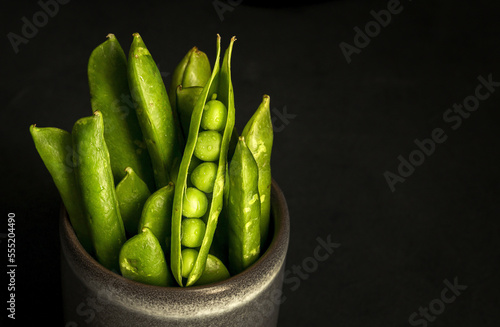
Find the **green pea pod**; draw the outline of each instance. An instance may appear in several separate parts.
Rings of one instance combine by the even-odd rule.
[[[227,207],[229,192],[230,182],[228,165],[231,146],[231,140],[230,142],[228,153],[228,160],[226,164],[225,175],[225,180],[223,194],[223,207],[220,215],[218,221],[217,228],[214,235],[214,239],[210,251],[210,253],[218,258],[226,265],[228,265],[228,223],[228,218]]]
[[[90,56],[88,64],[88,77],[91,99],[92,110],[102,112],[104,122],[104,136],[108,147],[115,184],[125,177],[125,167],[131,167],[150,188],[154,189],[154,180],[151,168],[151,162],[136,115],[129,89],[127,77],[127,60],[124,52],[114,34],[109,34],[106,41],[94,49]]]
[[[169,95],[173,105],[175,97],[174,92],[179,85],[183,85],[183,87],[188,87],[199,86],[203,87],[210,78],[211,74],[211,70],[209,60],[206,54],[198,49],[197,47],[192,47],[179,63],[172,74],[172,81],[169,90]]]
[[[174,70],[169,90],[169,96],[173,110],[178,114],[184,137],[186,137],[189,131],[190,118],[195,104],[203,88],[211,76],[211,69],[209,60],[205,53],[201,51],[196,47],[192,47],[188,52]]]
[[[187,107],[178,103],[177,94],[177,89],[180,88],[189,89],[193,87],[202,89],[210,77],[211,73],[210,63],[206,54],[194,47],[188,51],[188,52],[174,70],[168,93],[170,102],[174,117],[180,126],[179,131],[179,137],[183,146],[189,129],[189,123],[192,110],[201,90],[198,92],[186,92],[183,97],[185,100],[187,95],[194,97],[187,102],[192,102],[192,105]]]
[[[230,277],[229,272],[222,261],[215,256],[208,253],[205,269],[200,277],[193,285],[197,285],[196,286],[209,284],[224,280]]]
[[[174,195],[174,185],[171,181],[168,185],[161,188],[152,194],[147,200],[143,208],[139,223],[139,232],[144,228],[148,228],[155,236],[159,241],[164,251],[165,255],[170,256],[171,228],[172,207]]]
[[[171,172],[177,169],[174,164],[177,158],[181,158],[181,151],[178,136],[178,127],[175,122],[165,87],[159,70],[151,55],[139,34],[135,33],[130,50],[128,72],[130,90],[136,106],[136,112],[152,163],[155,180],[157,189],[166,185],[171,181],[170,176]]]
[[[271,200],[271,156],[273,141],[273,129],[270,111],[270,96],[264,95],[261,103],[256,111],[246,124],[242,133],[246,143],[257,163],[259,176],[258,184],[259,194],[261,205],[260,227],[261,235],[261,247],[264,248],[268,237],[270,216]]]
[[[159,286],[167,286],[169,282],[169,273],[167,264],[161,246],[155,236],[148,228],[144,228],[140,233],[127,240],[121,249],[119,257],[120,269],[121,274],[125,277],[132,280],[147,284]]]
[[[49,127],[43,128],[39,128],[35,125],[31,125],[30,130],[35,146],[41,158],[53,179],[68,213],[71,224],[80,242],[88,253],[93,253],[93,249],[90,230],[81,197],[81,193],[76,180],[73,169],[73,151],[71,134],[66,131],[56,128]]]
[[[103,115],[97,110],[93,116],[81,118],[74,124],[72,132],[74,153],[73,157],[77,182],[79,183],[84,207],[88,215],[90,228],[97,259],[103,266],[111,270],[119,271],[118,257],[120,249],[125,240],[125,231],[118,204],[107,146],[104,139]]]
[[[215,161],[217,165],[217,172],[213,190],[208,208],[208,212],[205,216],[206,228],[202,243],[200,247],[192,268],[188,274],[185,286],[193,285],[201,276],[205,268],[207,258],[213,239],[219,215],[221,211],[228,147],[234,125],[234,97],[230,74],[230,60],[232,52],[232,48],[235,38],[233,37],[225,54],[221,69],[220,66],[220,36],[218,36],[216,61],[210,78],[199,97],[192,114],[186,146],[180,167],[175,192],[172,216],[171,266],[174,277],[179,285],[184,286],[182,275],[187,270],[182,268],[183,257],[182,259],[181,228],[184,202],[186,198],[188,181],[188,173],[200,133],[200,126],[205,104],[216,93],[218,98],[227,108],[227,117],[220,145],[219,158]]]
[[[131,167],[126,167],[126,176],[120,181],[116,187],[116,193],[119,205],[121,215],[127,235],[134,236],[137,232],[137,226],[138,226],[144,204],[151,194],[146,184],[140,178]]]
[[[186,88],[181,85],[179,85],[176,90],[176,98],[177,102],[176,105],[177,111],[179,115],[180,120],[182,129],[186,136],[188,132],[191,119],[192,112],[199,96],[204,88],[202,87],[192,87]]]
[[[227,207],[229,233],[228,237],[229,245],[229,266],[232,274],[236,274],[242,271],[255,262],[258,258],[260,254],[260,224],[261,204],[259,199],[258,180],[258,166],[251,152],[246,145],[244,137],[240,137],[229,168],[229,180],[230,186]]]

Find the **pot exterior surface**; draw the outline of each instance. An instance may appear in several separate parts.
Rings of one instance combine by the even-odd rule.
[[[282,300],[282,290],[285,261],[289,238],[289,216],[286,201],[277,184],[273,181],[272,188],[273,238],[266,251],[257,262],[243,272],[224,281],[208,285],[187,288],[175,287],[163,287],[141,284],[127,279],[106,269],[94,260],[83,248],[78,241],[72,229],[65,210],[61,210],[60,227],[62,287],[65,318],[65,327],[88,326],[215,326],[258,326],[269,327],[277,325],[280,304]]]

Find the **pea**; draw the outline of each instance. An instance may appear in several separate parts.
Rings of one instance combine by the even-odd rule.
[[[213,191],[214,183],[216,178],[217,170],[217,165],[212,162],[204,162],[198,166],[194,169],[191,175],[191,181],[194,186],[200,190],[206,193],[210,193]]]
[[[221,101],[215,100],[210,100],[205,105],[203,114],[201,122],[201,127],[206,130],[217,131],[223,131],[226,123],[227,115],[227,110],[225,106]]]
[[[198,251],[194,249],[186,248],[181,251],[182,263],[182,277],[187,278],[193,268],[198,255]]]
[[[186,189],[184,196],[182,212],[185,217],[192,218],[197,218],[202,217],[205,213],[208,206],[208,202],[207,198],[205,194],[199,190],[193,187],[190,187]]]
[[[214,161],[218,159],[220,151],[222,139],[222,135],[216,131],[205,131],[200,133],[199,133],[197,142],[194,151],[194,155],[198,158],[204,161]]]
[[[201,246],[205,233],[206,227],[205,223],[201,219],[195,218],[187,218],[183,219],[181,227],[182,233],[182,237],[181,244],[187,247],[191,247],[192,248]]]

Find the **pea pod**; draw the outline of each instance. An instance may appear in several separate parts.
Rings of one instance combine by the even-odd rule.
[[[129,89],[127,77],[127,60],[124,52],[114,34],[109,34],[106,41],[94,49],[90,56],[88,64],[88,77],[91,99],[92,110],[102,112],[104,122],[104,135],[108,148],[115,184],[125,177],[125,167],[131,167],[150,188],[154,189],[154,181],[151,169],[151,162],[136,115]]]
[[[192,112],[196,103],[198,98],[203,90],[203,87],[192,87],[186,88],[182,85],[179,85],[176,90],[175,94],[176,100],[176,108],[179,118],[181,126],[183,131],[183,135],[187,135],[189,130]]]
[[[135,235],[137,232],[137,228],[141,215],[144,204],[151,194],[147,186],[140,178],[130,166],[125,169],[127,175],[120,181],[116,187],[116,192],[120,210],[120,212],[124,225],[126,233],[131,236]]]
[[[268,237],[271,201],[271,156],[273,141],[273,129],[270,111],[270,96],[264,95],[261,103],[256,111],[249,120],[243,130],[242,135],[258,166],[258,186],[261,205],[260,225],[261,239],[261,247],[264,248]]]
[[[76,180],[73,169],[73,151],[71,134],[66,131],[56,128],[49,127],[43,128],[39,128],[35,125],[31,125],[30,130],[35,146],[46,167],[53,179],[68,213],[71,224],[80,242],[87,252],[92,253],[93,249],[90,231],[84,207],[82,202],[81,193]]]
[[[208,58],[204,52],[200,51],[197,47],[193,47],[182,59],[175,69],[172,75],[172,79],[169,90],[169,97],[172,109],[178,114],[184,136],[188,134],[191,115],[195,104],[204,86],[209,79],[211,74],[210,64]]]
[[[209,284],[224,280],[230,277],[230,273],[229,272],[221,260],[219,260],[215,255],[208,254],[205,268],[201,276],[194,284],[195,286]]]
[[[174,92],[179,85],[182,85],[187,88],[190,87],[203,87],[210,78],[211,74],[211,70],[209,60],[206,54],[198,49],[197,47],[192,47],[179,63],[172,74],[172,81],[169,90],[169,94],[173,106],[175,97]]]
[[[234,125],[234,97],[230,74],[230,60],[232,52],[232,48],[235,38],[233,37],[223,59],[222,68],[220,66],[220,36],[218,36],[216,61],[210,78],[199,97],[192,114],[187,141],[177,180],[172,215],[171,267],[174,277],[179,285],[192,286],[200,277],[205,269],[207,257],[212,243],[219,215],[221,211],[228,147]],[[213,189],[211,194],[207,212],[204,217],[206,228],[202,243],[196,254],[188,248],[182,248],[182,216],[185,211],[184,205],[192,205],[186,202],[186,192],[188,188],[188,172],[198,143],[201,122],[207,100],[212,100],[214,93],[227,109],[227,118],[220,145],[219,157],[216,159],[217,171]],[[182,256],[182,252],[189,253],[189,259],[197,258],[190,261],[191,269],[186,269],[185,264],[188,260]],[[183,275],[188,279],[184,282]]]
[[[104,128],[102,114],[97,110],[93,116],[81,118],[74,124],[72,132],[74,155],[73,157],[77,182],[79,183],[84,207],[88,215],[91,233],[97,259],[103,266],[111,270],[119,271],[118,258],[120,249],[125,240],[125,234],[123,222],[120,214],[111,167],[108,149],[104,139]]]
[[[138,228],[139,232],[145,228],[148,228],[153,233],[160,243],[166,256],[170,256],[171,228],[172,207],[175,187],[171,181],[168,185],[161,188],[153,193],[145,202],[140,219]]]
[[[229,244],[229,267],[232,274],[236,274],[242,271],[255,262],[258,258],[260,254],[260,224],[261,204],[259,199],[258,180],[259,175],[258,166],[251,152],[246,145],[244,137],[240,137],[233,156],[229,169],[229,183],[230,183],[227,207],[229,232],[228,238]]]
[[[169,282],[169,273],[167,264],[165,260],[164,254],[158,240],[148,228],[144,228],[140,233],[127,240],[120,251],[119,261],[121,274],[125,277],[132,280],[147,284],[159,286],[167,286]]]
[[[156,188],[160,188],[168,184],[171,180],[170,174],[176,169],[175,164],[181,158],[181,152],[178,137],[178,132],[166,90],[159,70],[151,55],[139,34],[135,32],[130,50],[128,71],[129,83],[132,96],[136,105],[136,111],[139,122],[149,154],[151,158],[156,185]]]

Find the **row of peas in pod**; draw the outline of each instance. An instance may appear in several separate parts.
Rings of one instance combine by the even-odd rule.
[[[216,178],[219,158],[221,150],[222,136],[226,123],[227,117],[227,109],[221,101],[215,99],[217,94],[214,94],[213,99],[206,103],[203,112],[201,122],[201,127],[198,133],[198,137],[194,152],[194,158],[192,158],[192,166],[196,166],[190,174],[190,186],[186,188],[184,195],[182,209],[181,236],[181,244],[184,248],[182,251],[182,277],[188,278],[198,255],[196,248],[201,246],[205,235],[208,206],[208,198],[212,198],[212,194]]]
[[[88,74],[93,116],[80,118],[74,125],[71,133],[52,127],[42,128],[32,125],[30,129],[36,148],[53,179],[68,213],[71,224],[84,249],[105,267],[130,279],[158,286],[186,286],[207,284],[222,280],[240,272],[255,262],[268,242],[270,207],[272,128],[267,94],[239,136],[235,129],[235,109],[230,67],[234,38],[230,42],[221,62],[221,40],[218,35],[216,59],[212,70],[207,55],[194,46],[175,67],[168,93],[155,61],[140,35],[135,32],[127,59],[116,37],[112,34],[90,54]]]

